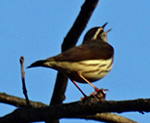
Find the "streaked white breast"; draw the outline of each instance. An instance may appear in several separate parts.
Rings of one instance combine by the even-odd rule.
[[[113,59],[111,58],[107,60],[100,59],[102,60],[88,60],[77,62],[57,62],[57,66],[54,66],[58,68],[53,68],[64,72],[67,74],[71,74],[75,77],[72,78],[76,81],[81,82],[81,78],[79,78],[77,73],[81,74],[83,76],[91,82],[95,81],[102,78],[106,75],[107,75],[110,70],[111,70],[112,66]]]

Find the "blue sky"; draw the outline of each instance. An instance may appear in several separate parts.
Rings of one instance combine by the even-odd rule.
[[[61,50],[60,48],[63,40],[66,34],[71,27],[79,12],[84,0],[72,1],[68,0],[64,1],[56,0],[38,0],[34,1],[28,0],[24,1],[16,0],[10,1],[1,1],[0,8],[0,13],[1,17],[0,22],[0,62],[0,74],[1,78],[0,83],[0,92],[4,92],[12,95],[24,98],[22,92],[22,88],[20,74],[20,67],[19,60],[20,56],[25,56],[25,67],[26,67],[36,60],[43,59],[59,54]],[[100,0],[98,5],[93,14],[86,28],[79,39],[78,45],[81,44],[83,37],[88,30],[93,27],[102,25],[107,22],[106,30],[112,28],[112,31],[108,33],[108,42],[113,46],[115,50],[114,65],[112,71],[104,78],[94,83],[97,87],[109,89],[106,99],[109,100],[125,100],[141,98],[150,98],[150,74],[150,40],[149,30],[150,28],[150,1],[146,0],[141,1],[119,0]],[[34,69],[25,69],[26,75],[26,83],[30,100],[38,101],[49,104],[55,82],[56,72],[55,70],[44,68],[36,68]],[[70,102],[79,100],[82,96],[73,84],[69,81],[66,92],[66,98],[64,102]],[[146,123],[149,121],[150,113],[141,114],[136,112],[131,112],[119,114],[137,121],[140,123]],[[13,111],[15,107],[0,103],[0,116],[2,116]],[[97,121],[78,120],[70,119],[61,119],[61,123],[76,123],[78,122],[83,123],[88,122],[93,123]],[[88,85],[82,84],[78,84],[87,95],[95,90]]]

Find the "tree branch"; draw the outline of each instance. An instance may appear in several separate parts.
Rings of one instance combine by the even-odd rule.
[[[72,47],[75,46],[76,43],[79,37],[86,26],[86,25],[98,2],[98,0],[86,0],[82,7],[81,6],[81,10],[75,22],[70,30],[64,39],[62,46],[62,52],[67,50]],[[65,97],[64,93],[66,89],[67,81],[67,76],[66,76],[62,73],[58,72],[57,78],[56,81],[55,87],[52,98],[51,103],[51,105],[56,104],[61,104]]]
[[[80,116],[78,117],[84,119],[89,120],[93,120],[106,122],[111,123],[136,123],[138,122],[129,119],[125,117],[112,113],[98,113],[94,115],[86,115]]]
[[[5,93],[0,93],[0,102],[3,103],[11,105],[18,107],[27,107],[26,102],[26,100],[22,98],[17,97],[10,95],[9,95]],[[30,105],[35,108],[47,107],[46,106],[48,105],[42,104],[44,103],[38,102],[30,101]]]
[[[72,27],[64,39],[63,43],[62,44],[62,49],[61,47],[62,52],[63,52],[69,49],[70,48],[75,46],[78,39],[82,32],[86,26],[86,25],[94,10],[98,2],[98,0],[86,0],[84,4],[82,5],[81,10]],[[50,105],[61,104],[62,102],[65,98],[65,94],[64,94],[66,89],[68,78],[64,73],[58,72],[57,74],[56,83],[55,81],[55,86],[52,97],[50,104]],[[50,121],[50,123],[58,123],[58,120],[52,120],[54,121]],[[48,121],[46,122],[48,123]]]
[[[62,51],[65,51],[72,47],[74,47],[79,37],[85,28],[93,12],[97,5],[99,0],[86,0],[84,4],[82,5],[81,10],[74,23],[67,35],[64,39],[62,46]]]
[[[136,123],[136,122],[122,116],[116,114],[110,113],[97,113],[93,115],[79,115],[71,117],[67,117],[70,118],[74,118],[89,119],[94,120],[107,122],[118,123],[124,123],[125,121],[129,123]],[[18,107],[24,107],[24,109],[27,105],[26,104],[26,100],[18,97],[13,97],[15,96],[8,95],[4,93],[0,93],[0,102],[1,102],[12,105]],[[38,102],[30,101],[30,105],[34,108],[38,108],[47,107],[49,106],[40,102]],[[10,120],[11,123],[11,119],[10,119],[8,119],[10,118],[5,116],[6,119],[5,120],[9,123],[9,120]],[[13,118],[15,114],[12,113],[13,114],[11,114]],[[74,103],[70,103],[71,106]],[[58,111],[53,111],[56,112]]]
[[[83,118],[99,120],[98,118],[102,118],[99,116],[102,116],[104,112],[105,118],[108,111],[109,112],[117,112],[117,113],[133,111],[144,112],[150,112],[150,99],[137,99],[135,100],[117,101],[108,101],[100,102],[91,100],[74,102],[75,103],[62,104],[48,107],[40,108],[21,108],[16,110],[10,114],[7,115],[1,118],[0,117],[0,122],[3,123],[7,122],[8,123],[13,122],[17,123],[21,122],[25,122],[44,121],[56,118],[56,119],[65,118]],[[112,119],[115,118],[115,115],[110,113],[108,113],[108,117],[111,116],[111,118],[109,119],[112,123]],[[123,119],[121,116],[121,120]],[[131,123],[134,122],[133,120]],[[96,114],[99,113],[101,114]],[[105,121],[106,123],[106,118]]]

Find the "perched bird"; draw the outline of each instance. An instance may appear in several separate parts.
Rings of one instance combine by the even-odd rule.
[[[95,90],[97,92],[100,90],[92,84],[90,83],[102,78],[108,74],[112,67],[114,51],[113,47],[107,43],[107,33],[111,30],[104,32],[104,27],[108,24],[106,23],[101,27],[95,27],[91,29],[87,32],[85,36],[82,44],[78,46],[72,48],[58,55],[48,58],[44,60],[40,60],[35,62],[31,64],[28,68],[41,66],[44,67],[52,68],[61,72],[65,73],[75,85],[81,92],[84,96],[86,96],[83,92],[78,86],[75,82],[86,83],[90,84]]]

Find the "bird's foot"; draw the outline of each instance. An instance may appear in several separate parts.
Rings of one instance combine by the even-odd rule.
[[[101,89],[95,88],[95,92],[93,92],[93,94],[100,93],[105,93],[105,91],[110,91],[107,89],[102,89],[104,88]]]
[[[104,98],[106,95],[105,91],[110,91],[107,89],[102,89],[104,88],[101,89],[95,88],[95,91],[89,95],[102,95]]]
[[[82,97],[79,99],[82,101],[88,97],[86,96]]]
[[[108,89],[96,89],[95,92],[92,93],[88,96],[80,98],[82,99],[80,100],[84,103],[91,104],[89,103],[101,102],[106,101],[105,97],[106,97],[105,91],[108,91]]]

